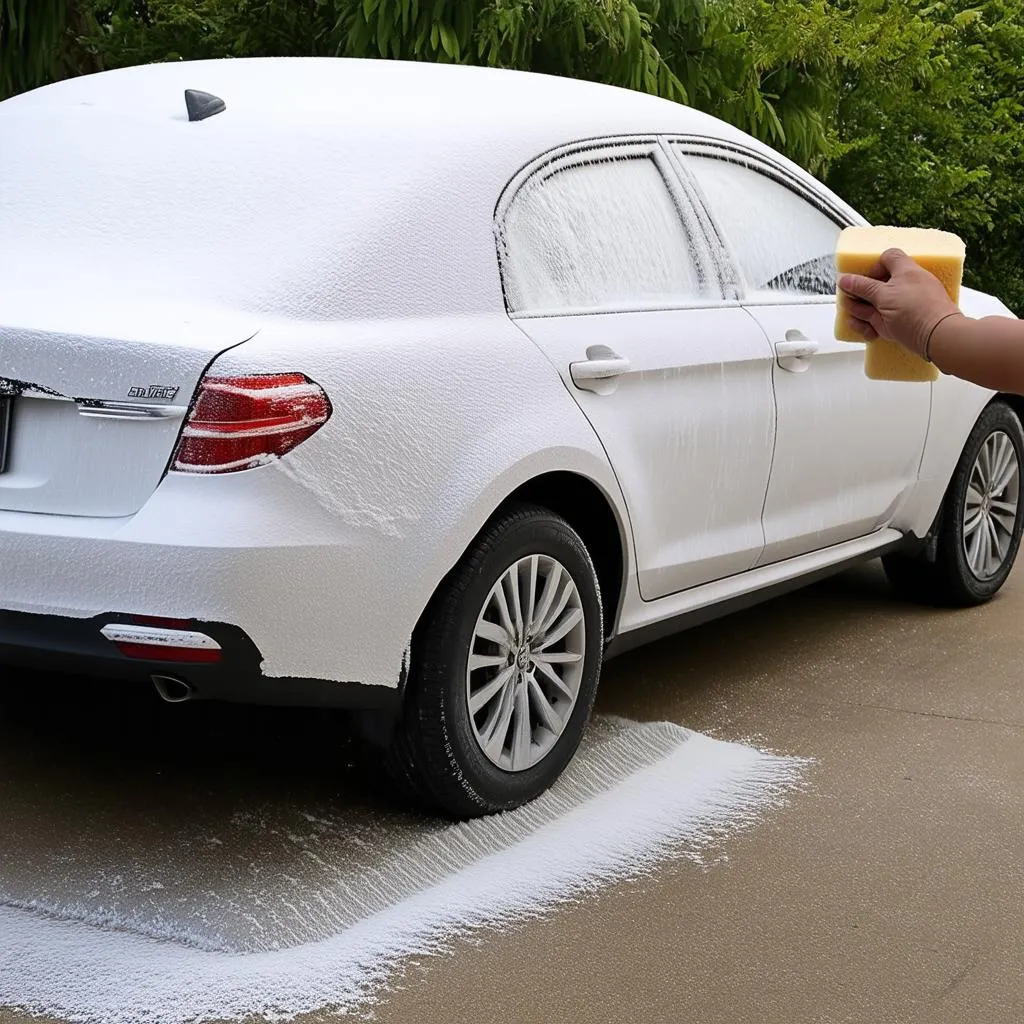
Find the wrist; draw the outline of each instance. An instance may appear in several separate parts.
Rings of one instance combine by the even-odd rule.
[[[938,366],[943,362],[944,356],[948,355],[949,345],[958,332],[958,328],[968,319],[960,310],[953,310],[939,318],[932,326],[926,338],[923,353],[925,359]]]

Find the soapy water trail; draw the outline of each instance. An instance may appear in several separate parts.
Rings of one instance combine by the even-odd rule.
[[[169,1024],[260,1015],[277,1021],[330,1006],[349,1011],[369,1003],[409,956],[450,951],[453,941],[481,929],[513,926],[613,882],[648,872],[669,856],[701,858],[701,851],[754,821],[801,786],[807,762],[709,738],[674,725],[602,719],[558,785],[531,805],[509,814],[429,830],[419,840],[340,875],[316,895],[321,912],[314,923],[288,931],[295,944],[259,951],[205,949],[158,936],[162,930],[139,921],[106,921],[106,927],[0,905],[0,1004],[71,1020],[120,1024]]]

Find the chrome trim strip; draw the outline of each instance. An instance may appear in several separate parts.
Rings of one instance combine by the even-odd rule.
[[[153,419],[182,419],[187,411],[187,406],[173,405],[161,405],[107,401],[90,401],[77,402],[79,414],[88,417],[124,420]]]

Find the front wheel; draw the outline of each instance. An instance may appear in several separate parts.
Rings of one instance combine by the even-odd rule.
[[[537,797],[557,779],[579,746],[596,695],[603,652],[602,599],[593,563],[580,537],[564,519],[538,506],[518,505],[496,516],[442,584],[417,629],[406,699],[389,754],[392,769],[407,790],[413,790],[429,805],[461,819],[511,809]]]
[[[985,603],[1002,587],[1014,564],[1024,526],[1021,510],[1024,502],[1024,433],[1017,415],[1005,402],[995,401],[983,412],[969,437],[944,499],[934,546],[935,561],[895,554],[882,559],[889,580],[900,593],[924,603],[960,607]]]

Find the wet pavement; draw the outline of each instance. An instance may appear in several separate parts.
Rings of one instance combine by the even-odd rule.
[[[669,860],[651,873],[577,898],[542,917],[455,941],[447,955],[409,958],[369,1010],[381,1022],[613,1021],[774,1022],[1013,1022],[1024,1020],[1024,762],[1020,659],[1024,588],[1019,571],[995,603],[969,612],[936,612],[907,605],[894,598],[874,565],[614,660],[605,669],[596,736],[615,719],[677,723],[713,737],[812,759],[805,786],[751,827],[717,838],[697,856]],[[340,859],[359,880],[367,908],[375,909],[374,873],[444,831],[441,823],[406,814],[377,776],[376,766],[330,714],[193,705],[167,707],[115,683],[101,693],[12,672],[0,699],[0,884],[4,902],[137,930],[203,949],[257,951],[318,937],[310,920],[329,930],[347,921],[323,910],[323,895]],[[345,1019],[325,1011],[303,1018],[323,1022]],[[0,1024],[26,1019],[0,1009]]]

